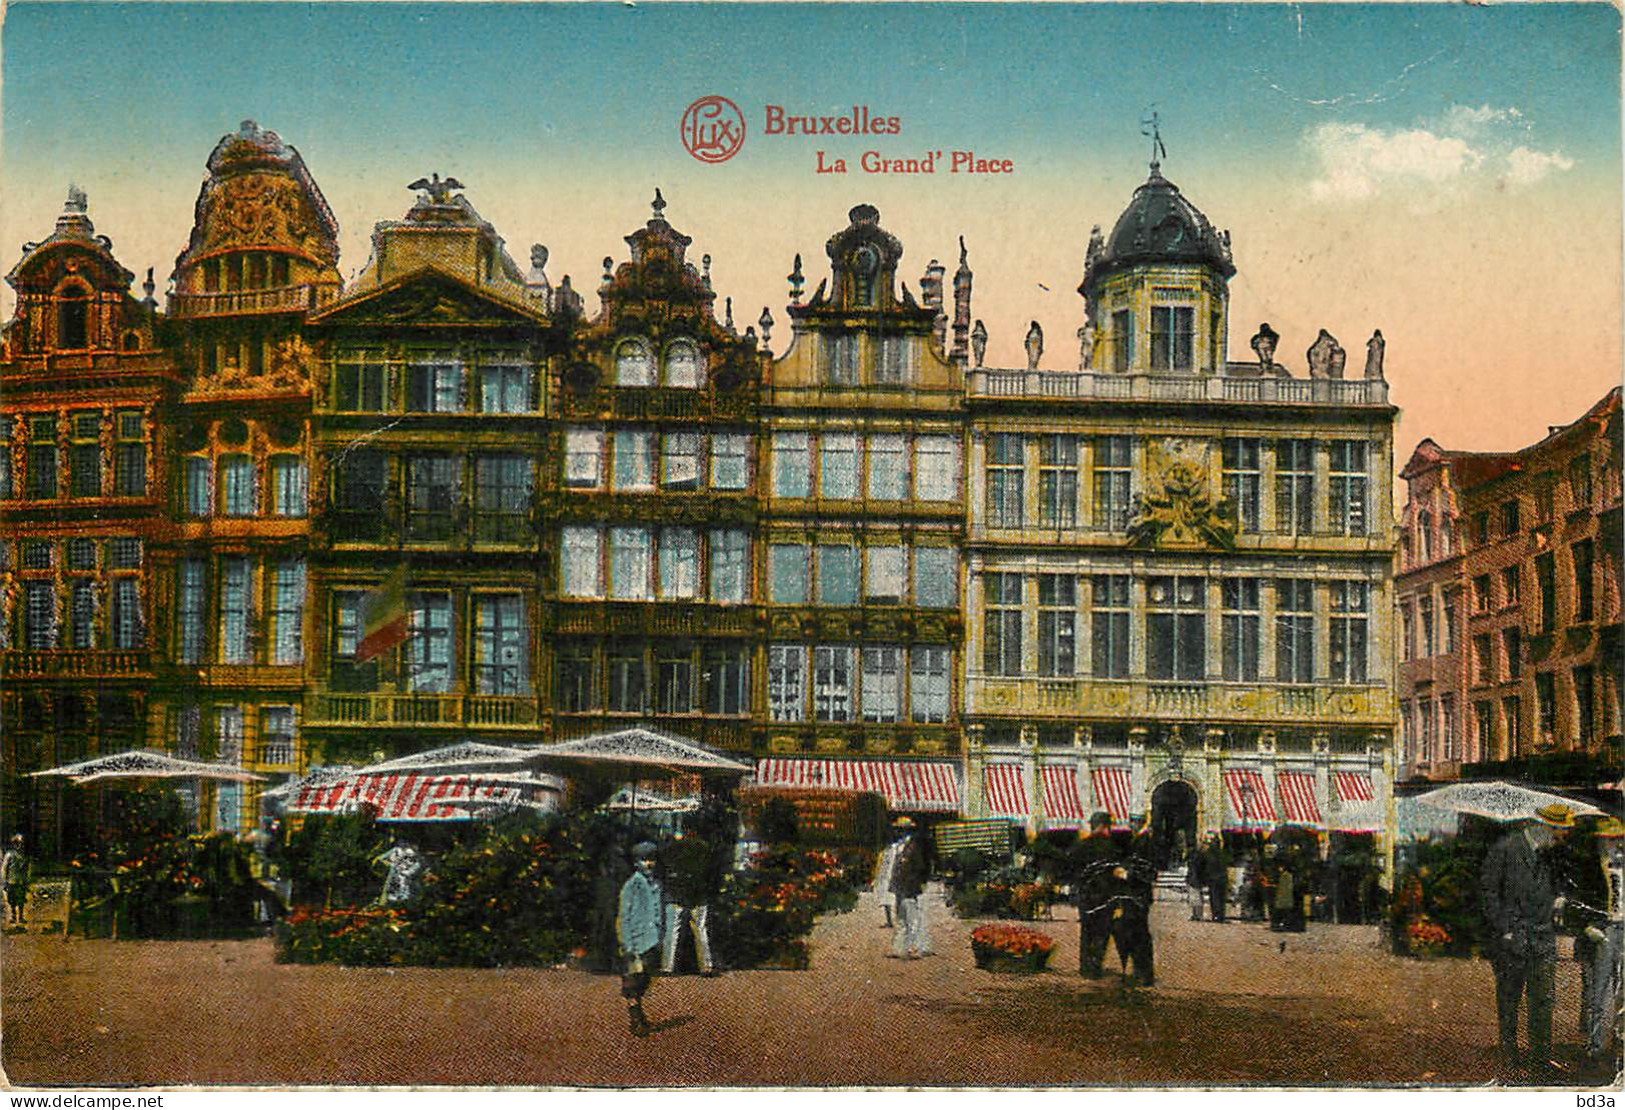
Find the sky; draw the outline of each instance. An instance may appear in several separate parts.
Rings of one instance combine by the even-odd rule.
[[[1143,123],[1154,110],[1166,148],[1161,171],[1232,238],[1230,357],[1250,357],[1246,339],[1266,320],[1282,336],[1279,359],[1302,375],[1305,350],[1325,326],[1360,366],[1371,330],[1384,331],[1400,463],[1424,435],[1454,449],[1513,450],[1576,418],[1622,378],[1620,15],[1608,4],[725,4],[10,3],[0,33],[0,253],[8,270],[25,242],[49,235],[70,181],[88,191],[91,217],[137,278],[152,266],[161,289],[185,243],[208,152],[249,117],[299,149],[341,224],[341,272],[350,277],[365,263],[373,223],[402,216],[414,197],[406,183],[434,171],[456,177],[523,267],[533,242],[550,247],[549,275],[592,296],[606,254],[621,261],[659,186],[672,224],[691,236],[742,328],[768,306],[779,323],[772,347],[786,346],[787,275],[799,251],[811,290],[829,271],[824,245],[856,203],[873,203],[905,247],[899,273],[913,291],[932,257],[954,269],[961,235],[976,279],[973,311],[990,332],[988,364],[1020,365],[1029,320],[1044,327],[1044,367],[1075,369],[1083,303],[1076,293],[1091,225],[1109,229],[1149,171]],[[728,161],[708,165],[684,149],[678,124],[688,104],[708,94],[730,98],[745,118],[745,142]],[[798,116],[897,116],[897,135],[767,135],[768,105]],[[863,152],[897,160],[944,152],[935,174],[865,174]],[[952,151],[1012,163],[1007,175],[948,173]]]

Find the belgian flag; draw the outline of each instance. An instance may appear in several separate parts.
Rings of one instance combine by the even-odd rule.
[[[403,563],[377,587],[365,595],[362,601],[362,635],[353,660],[359,664],[371,659],[408,639],[409,622],[406,595],[407,568]]]

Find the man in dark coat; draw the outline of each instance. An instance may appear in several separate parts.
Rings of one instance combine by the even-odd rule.
[[[1143,823],[1119,859],[1119,865],[1112,873],[1115,883],[1111,910],[1112,934],[1125,969],[1131,965],[1136,982],[1144,987],[1154,984],[1154,952],[1149,919],[1157,872],[1154,846],[1148,822]]]
[[[679,933],[685,916],[690,924],[700,973],[705,976],[716,975],[708,928],[709,907],[719,896],[731,860],[736,818],[725,797],[708,789],[698,809],[686,820],[683,832],[667,844],[665,856],[665,889],[667,899],[662,955],[662,973],[671,974],[675,969]]]
[[[1519,1002],[1527,992],[1529,1057],[1532,1068],[1545,1071],[1552,1067],[1550,1048],[1556,965],[1555,915],[1560,909],[1549,852],[1563,831],[1573,826],[1573,813],[1567,806],[1556,804],[1538,810],[1538,820],[1520,822],[1493,845],[1484,859],[1480,887],[1483,915],[1491,933],[1490,949],[1495,978],[1500,1048],[1508,1064],[1517,1061],[1517,1031]]]
[[[893,939],[893,955],[912,959],[934,954],[925,913],[924,889],[930,879],[931,863],[929,848],[909,817],[899,817],[895,824],[899,834],[900,844],[891,882],[898,916]]]
[[[1072,873],[1073,893],[1080,919],[1080,975],[1095,979],[1101,975],[1105,950],[1111,934],[1111,911],[1116,882],[1112,874],[1118,863],[1118,854],[1112,840],[1110,814],[1098,810],[1091,816],[1088,835],[1080,840],[1072,855]]]
[[[1225,849],[1221,835],[1216,833],[1210,835],[1202,855],[1207,891],[1213,920],[1221,923],[1226,920],[1229,882],[1230,853]]]

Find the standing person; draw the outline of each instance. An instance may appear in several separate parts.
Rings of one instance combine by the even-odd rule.
[[[1576,877],[1575,894],[1569,906],[1582,930],[1575,940],[1575,958],[1581,962],[1582,984],[1580,1027],[1588,1055],[1595,1061],[1606,1056],[1612,1039],[1618,1035],[1617,1021],[1621,1000],[1621,954],[1625,947],[1625,823],[1610,816],[1601,818],[1594,833],[1598,856]]]
[[[1111,817],[1107,811],[1096,811],[1090,818],[1088,834],[1079,841],[1073,856],[1073,892],[1080,919],[1079,974],[1087,978],[1100,978],[1106,948],[1111,935],[1111,913],[1115,881],[1112,874],[1117,862],[1117,854],[1111,838]]]
[[[930,874],[930,862],[927,849],[909,817],[900,817],[895,824],[903,834],[892,879],[891,887],[896,898],[897,926],[894,933],[893,956],[913,959],[933,954],[924,908],[923,892]]]
[[[1219,833],[1209,834],[1202,856],[1206,874],[1211,915],[1214,921],[1222,923],[1226,920],[1230,878],[1230,856]]]
[[[1153,943],[1149,919],[1156,878],[1155,851],[1148,820],[1142,823],[1130,843],[1122,853],[1112,875],[1117,884],[1111,914],[1115,942],[1125,970],[1132,965],[1134,978],[1139,985],[1149,987],[1155,982]]]
[[[894,881],[897,862],[906,839],[898,836],[882,852],[877,862],[873,885],[873,889],[881,903],[884,914],[883,928],[894,928],[893,908],[896,897],[894,890]]]
[[[1203,904],[1206,892],[1206,874],[1207,862],[1204,854],[1193,846],[1186,854],[1186,873],[1187,899],[1190,910],[1190,920],[1200,922],[1203,915]]]
[[[1554,999],[1556,954],[1555,915],[1558,909],[1553,870],[1548,854],[1562,831],[1573,827],[1573,811],[1567,806],[1556,803],[1537,810],[1536,819],[1520,821],[1493,845],[1484,859],[1480,888],[1484,918],[1491,930],[1491,956],[1495,977],[1500,1049],[1507,1063],[1516,1063],[1518,1012],[1521,1000],[1527,992],[1527,1026],[1531,1068],[1550,1070],[1551,1022]]]
[[[661,937],[661,888],[654,876],[657,848],[652,842],[641,842],[633,848],[633,872],[621,888],[617,918],[617,935],[623,960],[622,997],[628,1000],[629,1030],[635,1036],[647,1036],[652,1028],[642,1008],[642,1000],[650,984],[650,972]]]
[[[9,846],[0,859],[0,884],[3,884],[5,897],[9,910],[9,923],[21,926],[26,926],[26,903],[29,893],[32,875],[32,863],[25,850],[25,837],[19,833],[12,836]]]
[[[720,892],[725,867],[717,865],[717,844],[703,823],[690,820],[690,827],[678,833],[668,844],[665,862],[665,891],[667,895],[661,965],[663,975],[674,973],[679,937],[685,918],[689,921],[700,973],[709,978],[716,974],[708,931],[708,907]]]
[[[417,883],[423,869],[422,859],[414,848],[408,843],[394,839],[392,834],[392,846],[373,861],[386,864],[387,872],[378,902],[384,905],[395,905],[411,901],[417,893]]]

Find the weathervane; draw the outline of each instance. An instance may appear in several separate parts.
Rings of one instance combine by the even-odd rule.
[[[1160,134],[1160,116],[1153,104],[1151,113],[1148,119],[1141,119],[1142,135],[1152,138],[1152,157],[1150,165],[1153,172],[1157,172],[1160,168],[1160,159],[1166,157],[1166,149]]]

